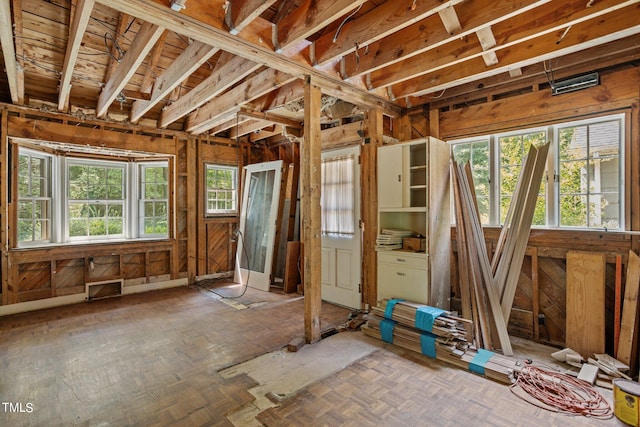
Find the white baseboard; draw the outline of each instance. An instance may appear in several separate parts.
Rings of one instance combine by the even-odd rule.
[[[0,306],[0,316],[4,316],[43,309],[79,303],[87,301],[87,297],[85,293],[65,296],[49,298],[38,300]],[[170,280],[159,282],[137,285],[127,286],[123,287],[122,294],[131,294],[188,285],[188,278],[182,278],[180,279]]]
[[[0,316],[2,316],[20,313],[43,309],[78,303],[86,301],[86,294],[77,294],[31,301],[0,306]]]

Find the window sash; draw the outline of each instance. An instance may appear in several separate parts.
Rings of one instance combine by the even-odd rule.
[[[205,164],[205,183],[206,189],[205,196],[206,200],[205,205],[205,214],[209,215],[230,214],[235,214],[237,210],[237,167],[212,164]]]

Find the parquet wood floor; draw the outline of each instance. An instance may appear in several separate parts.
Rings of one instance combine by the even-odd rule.
[[[213,293],[191,288],[177,288],[143,294],[133,295],[0,318],[0,402],[31,404],[32,412],[9,412],[0,405],[0,426],[229,426],[227,417],[255,400],[249,389],[257,385],[246,373],[223,379],[220,370],[285,346],[291,339],[303,333],[303,300],[294,295],[264,294],[250,288],[239,301],[244,310],[225,304]],[[296,395],[261,413],[257,420],[267,426],[620,426],[619,420],[601,421],[551,414],[519,400],[505,386],[396,347],[380,344],[380,348],[345,368],[300,390]],[[348,310],[328,304],[323,304],[323,325],[338,324],[346,321]]]
[[[0,318],[0,401],[22,405],[23,412],[12,412],[0,406],[0,426],[69,426],[73,425],[148,426],[187,425],[219,426],[230,425],[224,414],[235,411],[255,398],[247,390],[256,383],[245,375],[223,380],[217,371],[270,351],[282,348],[293,338],[303,334],[304,300],[247,290],[245,302],[253,301],[251,308],[239,310],[222,303],[209,293],[185,287],[96,301]],[[336,325],[347,320],[348,310],[323,303],[322,325]],[[262,299],[265,304],[254,304]]]

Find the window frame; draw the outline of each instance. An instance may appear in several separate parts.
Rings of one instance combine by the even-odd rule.
[[[39,246],[50,242],[54,233],[54,223],[52,216],[54,209],[54,202],[55,198],[53,192],[52,177],[54,173],[54,163],[51,155],[47,153],[27,148],[24,148],[18,151],[18,167],[16,171],[17,182],[16,191],[16,197],[17,201],[16,208],[16,228],[17,232],[16,241],[20,240],[20,222],[24,220],[20,216],[20,206],[23,201],[28,201],[32,204],[42,201],[48,202],[47,215],[44,215],[38,219],[32,213],[30,221],[32,226],[32,240],[23,240],[21,246],[27,247],[30,246]],[[29,159],[29,165],[33,158],[44,160],[46,169],[45,186],[47,196],[21,196],[19,189],[20,185],[20,170],[19,159],[21,155],[26,155]],[[35,231],[35,223],[39,220],[47,223],[47,238],[37,240],[33,239]],[[31,174],[29,174],[29,187],[31,187]]]
[[[77,150],[70,148],[71,144],[58,143],[43,141],[24,141],[18,138],[12,138],[11,143],[15,150],[17,160],[24,153],[49,159],[49,181],[51,201],[50,206],[50,232],[47,240],[33,241],[21,241],[17,230],[15,234],[15,243],[12,247],[25,248],[118,242],[170,239],[174,232],[174,220],[175,212],[172,206],[175,202],[172,193],[175,187],[172,170],[175,166],[171,155],[148,153],[134,153],[129,157],[123,157],[121,152],[116,150],[110,155],[108,149],[100,149],[98,153],[80,146]],[[115,168],[123,170],[122,199],[117,204],[122,206],[122,232],[114,235],[84,236],[70,236],[70,216],[69,208],[71,200],[68,191],[70,186],[69,167],[75,165]],[[141,167],[159,167],[167,168],[166,198],[167,218],[167,233],[146,234],[143,227],[139,226],[141,221],[142,207],[140,200],[142,194],[140,180],[142,176]],[[18,184],[12,187],[15,191],[15,201],[22,199]],[[17,167],[12,177],[18,181],[19,171]],[[17,210],[14,218],[17,226],[19,218]],[[97,202],[91,198],[78,201]],[[108,217],[108,211],[105,211],[105,222]],[[55,149],[59,144],[60,150]]]
[[[137,175],[133,185],[137,185],[138,195],[137,199],[138,203],[138,210],[137,214],[138,220],[137,234],[139,238],[164,238],[168,237],[170,230],[170,184],[169,163],[167,159],[164,161],[155,161],[151,162],[147,161],[137,163],[136,168]],[[155,198],[147,199],[144,197],[145,193],[145,185],[149,182],[145,180],[146,170],[152,168],[156,168],[162,164],[167,171],[165,198]],[[151,202],[155,204],[165,202],[165,220],[167,224],[167,233],[145,233],[145,225],[146,219],[144,206],[146,202]],[[154,215],[154,221],[161,217]],[[152,185],[160,185],[157,181]]]
[[[234,216],[238,215],[238,211],[239,203],[238,199],[239,195],[239,169],[237,165],[232,165],[209,162],[205,162],[203,170],[204,189],[203,195],[204,203],[204,213],[205,217]],[[215,170],[230,171],[232,174],[232,189],[217,188],[209,187],[208,182],[208,174],[210,170]],[[209,199],[209,191],[224,191],[231,192],[232,196],[232,200],[231,200],[233,207],[230,209],[209,209],[209,205],[210,201],[218,202],[218,199]]]
[[[625,156],[625,152],[628,127],[628,114],[617,112],[608,114],[551,123],[543,126],[534,126],[516,130],[502,131],[462,138],[449,141],[453,157],[454,146],[482,140],[489,140],[490,188],[490,205],[489,222],[481,225],[489,227],[500,227],[500,174],[501,162],[499,142],[501,137],[528,134],[542,130],[546,132],[546,139],[551,142],[543,183],[545,187],[546,206],[546,225],[532,225],[533,228],[547,229],[584,230],[590,231],[597,230],[624,231],[627,223],[625,202],[628,191],[624,178],[627,170],[630,166]],[[617,228],[595,227],[578,227],[560,225],[560,199],[559,176],[560,148],[559,139],[560,129],[579,126],[587,126],[610,121],[619,121],[618,182],[619,214],[619,223]],[[455,216],[452,215],[451,223],[455,225]]]

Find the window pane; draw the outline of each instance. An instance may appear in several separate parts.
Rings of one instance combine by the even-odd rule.
[[[478,139],[480,140],[463,143],[459,143],[452,145],[452,152],[455,160],[460,164],[469,163],[471,167],[479,213],[482,225],[490,223],[490,181],[489,158],[489,139]],[[451,214],[454,215],[454,210]]]
[[[88,236],[88,221],[83,219],[70,219],[69,222],[69,233],[70,237]]]
[[[89,221],[89,236],[104,236],[107,234],[106,219],[104,218],[94,218]]]
[[[560,226],[577,227],[584,227],[588,226],[587,219],[586,196],[560,196]]]

